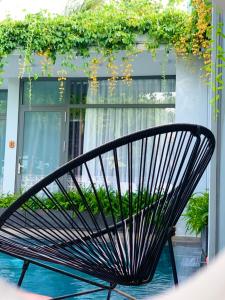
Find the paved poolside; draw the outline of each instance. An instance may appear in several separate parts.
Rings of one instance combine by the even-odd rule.
[[[177,269],[179,280],[182,281],[186,279],[200,268],[201,262],[201,250],[200,239],[198,238],[189,238],[191,239],[185,238],[176,238],[175,243],[174,241],[175,249],[175,257],[177,264]]]

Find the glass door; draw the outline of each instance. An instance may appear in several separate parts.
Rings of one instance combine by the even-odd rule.
[[[65,134],[65,112],[61,110],[55,111],[45,109],[45,111],[38,111],[37,109],[32,111],[21,111],[20,121],[21,119],[20,133],[21,131],[17,169],[17,188],[20,189],[25,190],[56,169],[62,164],[66,145],[64,140]]]

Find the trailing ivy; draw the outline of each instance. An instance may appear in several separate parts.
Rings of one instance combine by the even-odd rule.
[[[146,46],[149,50],[158,48],[160,44],[165,44],[170,48],[175,47],[179,53],[179,46],[184,39],[186,43],[181,45],[185,53],[193,53],[193,49],[192,44],[196,38],[197,26],[197,21],[194,13],[190,14],[170,7],[164,9],[159,5],[153,2],[146,0],[134,0],[128,1],[124,0],[119,2],[115,1],[110,2],[103,5],[97,9],[89,10],[80,10],[68,16],[53,16],[45,12],[41,12],[37,14],[28,14],[23,21],[7,19],[0,23],[0,57],[4,57],[10,54],[16,49],[24,53],[26,65],[30,63],[32,54],[36,54],[49,57],[54,62],[58,54],[63,54],[74,53],[77,55],[87,56],[92,48],[109,56],[114,51],[135,49],[138,36],[142,35],[146,35]]]
[[[97,199],[92,187],[82,187],[81,190],[83,195],[88,203],[89,207],[94,215],[100,214],[99,200],[103,208],[105,214],[110,216],[112,212],[117,219],[121,217],[120,196],[122,200],[122,206],[124,217],[128,217],[129,213],[129,196],[128,192],[124,193],[122,196],[118,194],[118,192],[112,188],[107,191],[104,187],[99,187],[96,189],[97,195]],[[54,192],[51,199],[44,196],[40,198],[42,204],[45,209],[50,210],[59,210],[59,206],[64,209],[74,211],[85,212],[87,208],[80,194],[75,190],[69,190],[68,193],[69,200],[60,192]],[[150,196],[145,189],[142,193],[138,192],[132,192],[132,208],[133,212],[137,211],[141,208],[145,208],[146,206],[151,204],[155,201],[159,200],[157,196]],[[0,208],[7,208],[19,198],[19,194],[8,194],[4,195],[0,195]],[[32,201],[30,198],[26,203],[26,205],[22,208],[27,209],[28,207],[34,211],[40,209],[40,205],[36,202]],[[108,194],[110,198],[109,202]]]
[[[66,16],[58,15],[52,15],[46,12],[42,12],[35,14],[28,14],[24,20],[13,20],[9,18],[0,23],[0,75],[3,71],[6,58],[15,51],[21,54],[19,60],[19,77],[23,77],[25,70],[30,78],[32,71],[32,62],[34,55],[42,56],[41,67],[42,76],[51,76],[51,65],[54,64],[58,55],[63,55],[61,70],[58,71],[60,83],[61,94],[63,94],[64,86],[64,81],[67,76],[67,68],[74,70],[82,67],[76,66],[74,58],[78,56],[87,57],[93,52],[97,53],[97,57],[90,60],[85,60],[82,70],[90,77],[93,87],[98,88],[97,76],[98,68],[102,62],[106,63],[111,77],[110,84],[113,90],[117,76],[117,69],[114,63],[115,53],[121,50],[125,50],[123,67],[124,79],[129,82],[131,78],[132,67],[130,61],[132,54],[139,52],[138,39],[144,37],[145,48],[154,54],[160,45],[164,45],[166,50],[174,49],[178,55],[185,56],[191,54],[203,58],[205,65],[204,69],[207,83],[211,82],[210,76],[213,70],[211,59],[211,4],[206,0],[192,0],[192,12],[187,12],[177,9],[175,4],[179,0],[169,0],[170,4],[165,8],[153,0],[112,0],[108,3],[86,0],[86,4]],[[37,78],[40,74],[34,74],[33,78]],[[217,94],[212,102],[218,100]],[[32,91],[30,82],[30,100]]]

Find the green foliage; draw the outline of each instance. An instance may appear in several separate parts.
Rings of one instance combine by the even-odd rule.
[[[94,48],[98,51],[102,51],[107,54],[117,50],[130,50],[136,48],[136,40],[137,36],[145,34],[147,37],[147,47],[153,49],[157,48],[161,44],[167,44],[170,48],[177,43],[181,37],[188,37],[190,44],[192,39],[192,34],[195,30],[195,26],[191,21],[191,15],[170,7],[164,9],[153,1],[145,0],[125,0],[121,1],[112,1],[109,3],[98,5],[98,9],[92,9],[88,6],[93,1],[86,1],[87,8],[79,10],[68,16],[53,16],[45,12],[27,15],[23,21],[8,19],[0,22],[0,58],[10,55],[15,49],[25,53],[25,63],[28,64],[31,60],[32,54],[37,54],[46,56],[54,62],[57,54],[73,53],[85,56],[89,54],[89,49]]]
[[[81,11],[86,11],[90,10],[99,9],[103,4],[104,6],[104,2],[106,1],[102,0],[87,0],[83,1],[83,2],[80,8]]]
[[[104,214],[109,215],[113,213],[116,219],[119,219],[121,216],[121,208],[122,210],[123,217],[128,217],[129,213],[129,201],[133,202],[132,203],[132,210],[131,214],[133,214],[146,206],[146,203],[150,204],[154,202],[156,199],[153,195],[150,199],[146,191],[139,193],[133,192],[130,200],[128,192],[124,193],[121,197],[123,201],[119,201],[119,193],[112,189],[109,189],[109,193],[110,201],[108,199],[108,195],[106,189],[103,187],[96,188],[97,198],[92,188],[88,187],[82,187],[81,190],[84,198],[93,214],[96,215],[100,213],[101,209],[103,210]],[[44,209],[49,209],[58,210],[59,206],[64,209],[69,210],[76,212],[77,211],[82,212],[86,211],[86,206],[80,194],[76,190],[72,190],[68,192],[69,199],[64,196],[61,192],[57,192],[53,193],[52,200],[46,197],[42,197],[41,200]],[[11,205],[20,195],[7,194],[9,195],[1,195],[0,200],[0,207],[5,208]],[[30,198],[23,207],[24,208],[28,207],[33,210],[41,209],[39,205]],[[120,207],[120,202],[122,202],[122,207]]]
[[[127,192],[121,196],[122,200],[122,207],[120,207],[119,194],[114,189],[109,189],[109,195],[110,201],[109,201],[107,192],[104,187],[100,187],[96,189],[97,198],[93,191],[90,187],[82,187],[81,191],[84,197],[87,202],[90,209],[94,215],[100,214],[101,210],[107,215],[111,215],[113,211],[114,216],[118,219],[121,215],[121,209],[124,217],[127,217],[129,214],[128,206],[129,200],[129,196],[128,192]],[[86,206],[83,199],[77,191],[73,191],[68,192],[69,196],[72,201],[67,200],[62,193],[58,192],[54,193],[53,196],[57,203],[59,203],[64,209],[82,212],[86,211]],[[133,214],[134,212],[146,206],[146,198],[149,204],[155,200],[154,197],[150,200],[145,190],[142,194],[133,192],[131,197],[132,207]],[[53,204],[52,200],[48,199],[42,199],[43,202],[48,209],[58,209],[57,205]]]
[[[6,208],[10,206],[19,196],[19,194],[6,194],[4,195],[0,195],[0,208]]]
[[[42,76],[51,76],[52,66],[55,62],[57,55],[64,55],[61,64],[61,68],[58,72],[58,76],[61,81],[61,90],[63,90],[63,81],[67,75],[67,68],[76,71],[80,68],[94,82],[97,77],[97,69],[100,62],[105,62],[112,75],[112,82],[118,77],[112,65],[116,51],[124,50],[124,62],[129,62],[131,55],[140,52],[137,40],[144,35],[145,48],[155,54],[156,49],[162,44],[166,46],[166,51],[173,48],[178,55],[185,56],[191,54],[204,58],[204,70],[207,75],[206,79],[208,84],[212,86],[214,96],[211,102],[215,104],[220,98],[220,92],[224,85],[220,73],[215,75],[213,82],[210,77],[214,70],[214,66],[211,61],[211,4],[209,5],[207,0],[191,0],[192,12],[186,12],[179,10],[176,6],[183,0],[169,0],[168,6],[164,8],[157,0],[113,0],[109,1],[99,0],[85,0],[80,6],[80,1],[76,1],[77,5],[69,11],[68,16],[52,15],[44,11],[36,14],[28,14],[24,20],[13,20],[9,18],[0,22],[0,75],[2,75],[7,57],[17,50],[21,55],[19,62],[19,78],[23,77],[25,70],[29,78],[33,76],[35,80],[40,74],[32,74],[32,64],[34,55],[42,56],[41,65]],[[76,65],[75,57],[79,55],[85,58],[90,55],[90,50],[99,53],[98,58],[91,60],[84,60],[83,66]],[[218,51],[217,59],[221,56],[219,65],[223,65],[224,52]],[[128,68],[128,73],[123,76],[129,80],[133,68]],[[30,81],[29,97],[31,102],[32,89]],[[124,63],[124,74],[127,69]]]
[[[60,89],[64,89],[63,82],[67,75],[67,68],[76,71],[80,69],[89,76],[92,82],[96,82],[98,65],[104,61],[112,78],[111,83],[116,80],[117,76],[113,63],[117,51],[124,50],[124,78],[130,80],[132,68],[128,68],[131,55],[138,53],[140,49],[137,42],[139,37],[144,37],[145,48],[154,54],[161,44],[165,45],[166,51],[173,48],[178,55],[185,56],[189,54],[193,54],[204,58],[203,50],[209,47],[211,36],[211,27],[209,21],[211,14],[207,6],[202,5],[205,0],[191,0],[194,4],[192,12],[185,12],[178,9],[176,5],[181,0],[170,0],[168,6],[164,7],[156,0],[113,0],[109,1],[99,0],[85,0],[82,5],[77,5],[77,9],[71,10],[67,16],[52,15],[44,11],[36,14],[28,14],[24,20],[13,20],[9,18],[0,22],[0,76],[3,72],[5,61],[9,55],[16,51],[20,53],[18,78],[22,78],[25,72],[30,79],[29,99],[32,99],[31,77],[37,78],[40,74],[32,74],[33,55],[39,55],[41,59],[41,70],[42,76],[51,76],[52,66],[55,62],[57,55],[64,55],[58,75],[61,84]],[[98,53],[98,57],[91,60],[85,60],[82,66],[76,64],[75,57],[79,55],[85,58],[90,55],[90,50]],[[206,68],[212,70],[209,59],[206,64]],[[218,98],[218,89],[214,92]]]
[[[111,189],[109,191],[110,202],[109,203],[107,192],[103,186],[96,189],[97,197],[96,196],[90,187],[82,187],[81,189],[82,193],[88,204],[93,214],[96,215],[100,213],[100,207],[101,207],[105,215],[111,216],[112,211],[116,219],[120,219],[121,215],[121,208],[124,219],[129,216],[129,200],[132,204],[132,210],[131,214],[133,214],[146,206],[146,202],[149,205],[160,199],[155,196],[150,197],[145,189],[142,193],[133,192],[131,198],[129,199],[128,191],[122,195],[122,207],[120,207],[119,195],[115,190]],[[199,234],[208,223],[208,200],[209,196],[207,192],[200,194],[194,194],[189,200],[186,211],[184,215],[186,222],[186,229],[192,232]],[[78,191],[72,190],[68,192],[70,200],[69,200],[60,192],[53,193],[53,200],[42,196],[41,201],[45,209],[59,210],[59,206],[67,210],[83,212],[86,211],[86,206]],[[19,194],[0,195],[0,208],[6,208],[12,204],[19,196]],[[31,199],[26,202],[26,206],[30,207],[33,211],[41,208]],[[160,217],[156,215],[155,220],[156,223],[160,223]]]
[[[186,229],[192,233],[199,234],[208,223],[208,208],[209,196],[208,192],[198,194],[194,194],[190,199],[187,206],[186,211],[184,215],[186,222]]]
[[[182,0],[169,0],[168,3],[168,4],[173,6],[176,5],[182,4],[184,1]]]

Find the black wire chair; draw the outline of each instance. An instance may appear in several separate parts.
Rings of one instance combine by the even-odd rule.
[[[176,268],[171,238],[174,234],[174,228],[190,196],[193,192],[209,162],[213,153],[215,145],[214,137],[208,129],[201,126],[185,124],[173,124],[140,131],[123,137],[99,147],[76,158],[61,167],[28,190],[4,212],[0,219],[0,251],[15,256],[25,261],[18,284],[21,285],[28,266],[32,263],[88,283],[94,285],[94,289],[79,293],[61,296],[53,299],[63,299],[100,291],[107,290],[107,300],[113,290],[129,299],[136,299],[115,288],[118,284],[131,286],[144,284],[151,281],[158,263],[164,245],[168,242],[175,285],[178,283]],[[92,276],[93,280],[86,276],[81,276],[72,272],[71,268]],[[95,278],[104,280],[105,284],[95,280]],[[65,271],[60,265],[68,267]]]

